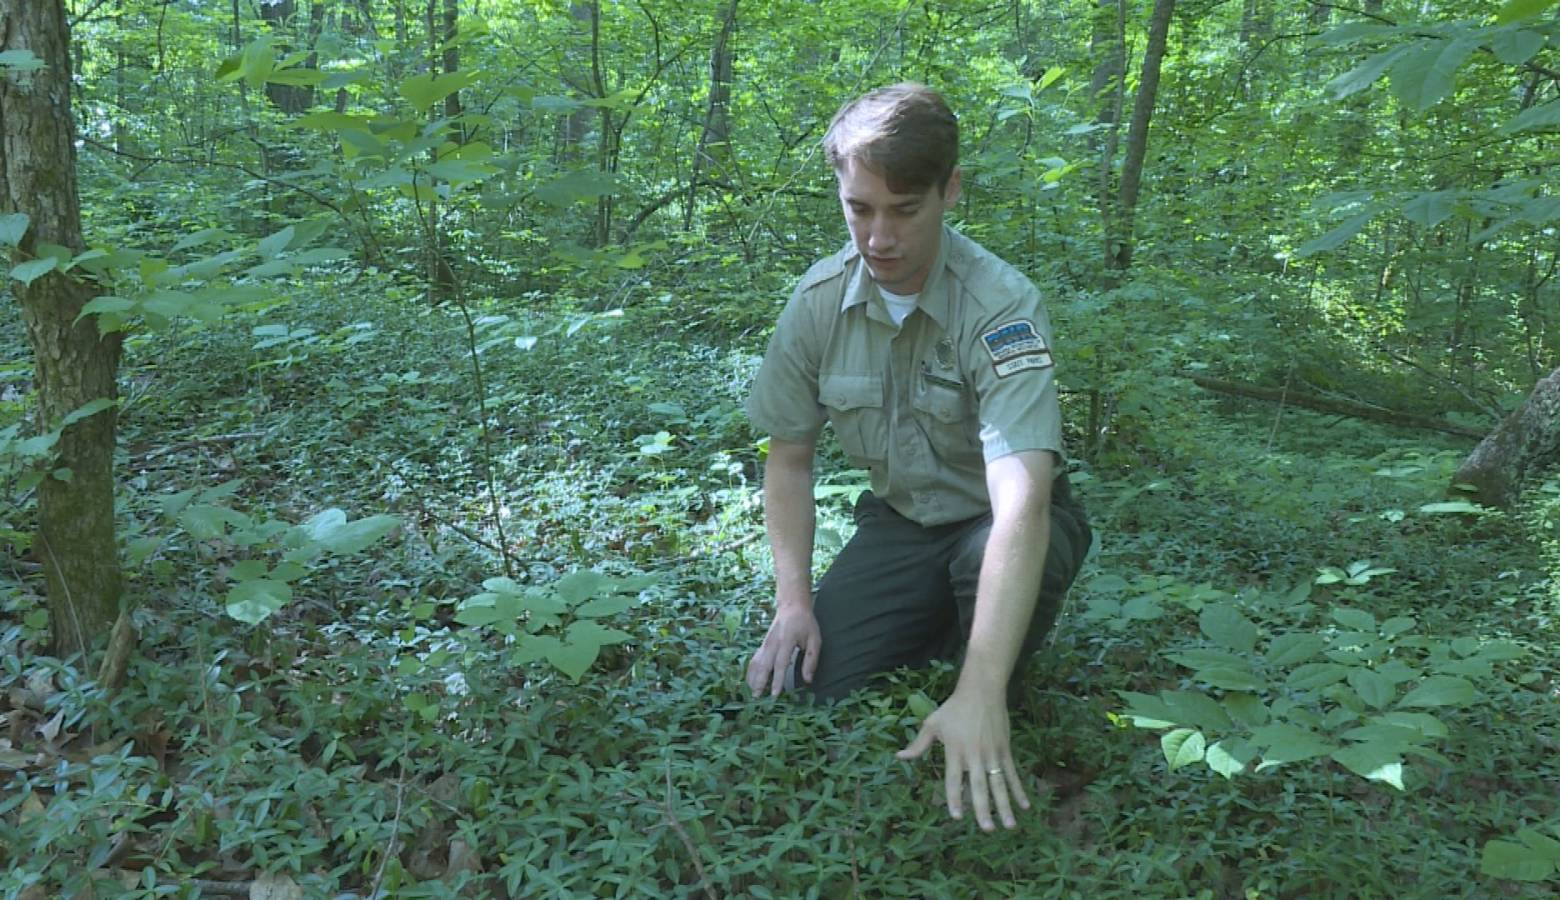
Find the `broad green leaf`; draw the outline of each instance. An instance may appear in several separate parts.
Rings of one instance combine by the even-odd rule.
[[[1377,709],[1383,709],[1390,703],[1396,692],[1395,686],[1391,680],[1370,669],[1359,667],[1351,669],[1347,677],[1348,683],[1365,703]]]
[[[603,593],[614,592],[618,586],[615,580],[593,569],[579,569],[562,577],[551,585],[551,589],[569,606],[576,606]]]
[[[1505,65],[1518,66],[1527,62],[1542,49],[1546,42],[1545,36],[1541,33],[1524,29],[1503,29],[1496,32],[1490,39],[1490,46],[1497,59]]]
[[[1251,740],[1255,745],[1264,749],[1263,760],[1257,767],[1257,771],[1288,763],[1301,761],[1329,754],[1335,750],[1337,746],[1308,729],[1289,723],[1275,723],[1252,730]]]
[[[250,559],[235,563],[228,573],[228,577],[234,581],[248,581],[265,577],[268,571],[268,567],[265,561],[256,559]]]
[[[1168,727],[1177,724],[1178,714],[1173,710],[1159,697],[1132,691],[1116,691],[1128,704],[1126,713],[1136,727],[1154,729]]]
[[[106,398],[97,398],[83,405],[65,416],[61,423],[60,428],[65,428],[116,405],[116,401]]]
[[[536,188],[535,195],[539,201],[555,207],[564,207],[578,202],[593,201],[602,196],[615,193],[617,189],[615,180],[611,174],[589,169],[583,169],[570,172]]]
[[[1385,636],[1392,637],[1404,633],[1413,629],[1417,623],[1412,616],[1393,616],[1380,624],[1380,630]]]
[[[1247,658],[1227,651],[1210,648],[1195,648],[1166,655],[1168,658],[1187,668],[1198,670],[1219,666],[1232,667],[1241,667],[1247,665]]]
[[[1457,69],[1478,46],[1478,40],[1465,36],[1449,41],[1427,41],[1393,62],[1390,74],[1393,91],[1400,101],[1418,111],[1425,111],[1445,97],[1452,89]]]
[[[1485,844],[1481,860],[1481,873],[1493,877],[1528,882],[1540,882],[1546,880],[1557,871],[1560,864],[1547,858],[1534,848],[1516,842],[1503,840],[1491,840]]]
[[[1458,195],[1458,191],[1446,190],[1420,193],[1402,207],[1402,214],[1409,220],[1425,228],[1432,228],[1448,218],[1453,212]]]
[[[1188,725],[1203,731],[1220,732],[1229,729],[1232,724],[1224,708],[1215,700],[1200,692],[1190,691],[1162,691],[1161,696],[1177,724]]]
[[[327,79],[327,74],[316,69],[300,68],[287,68],[273,71],[266,76],[265,81],[274,84],[298,86],[318,86]]]
[[[1331,615],[1332,619],[1340,625],[1355,631],[1374,633],[1377,629],[1377,622],[1374,616],[1365,611],[1346,607],[1337,607],[1332,610]]]
[[[1335,249],[1351,239],[1360,232],[1376,214],[1376,210],[1372,209],[1354,216],[1332,230],[1300,246],[1295,252],[1295,257],[1300,258]]]
[[[1340,737],[1363,744],[1370,744],[1379,748],[1400,755],[1405,751],[1419,746],[1425,743],[1427,736],[1417,729],[1412,727],[1389,724],[1381,721],[1373,721],[1363,725],[1341,732]]]
[[[228,519],[226,510],[221,507],[203,504],[188,506],[179,515],[177,519],[181,526],[197,541],[207,540],[219,537],[223,534]]]
[[[1496,22],[1502,25],[1538,17],[1550,6],[1554,4],[1557,0],[1508,0],[1496,14]]]
[[[10,277],[28,286],[44,275],[56,269],[60,262],[52,256],[23,262],[10,270]]]
[[[1447,726],[1434,716],[1426,713],[1415,713],[1396,711],[1375,717],[1374,721],[1379,721],[1384,724],[1413,729],[1428,738],[1444,738],[1450,735]]]
[[[268,259],[274,257],[281,252],[286,249],[296,234],[296,226],[289,225],[270,235],[260,241],[257,247],[257,251],[262,258]]]
[[[616,644],[632,640],[633,635],[618,629],[609,628],[593,620],[581,619],[571,623],[567,631],[567,640],[572,641],[592,642],[602,645]]]
[[[1461,706],[1470,703],[1475,697],[1475,688],[1467,679],[1453,675],[1435,675],[1426,678],[1399,702],[1399,707],[1420,707]]]
[[[311,537],[329,552],[339,555],[349,555],[358,553],[386,535],[400,524],[399,518],[387,515],[376,515],[350,522],[346,521],[345,515],[340,509],[328,509],[307,521],[305,526]]]
[[[1334,663],[1308,663],[1295,667],[1284,683],[1292,689],[1304,691],[1316,690],[1344,680],[1347,676],[1351,667]]]
[[[1161,736],[1161,747],[1171,771],[1203,760],[1206,748],[1206,740],[1200,732],[1187,728],[1177,728]]]
[[[31,51],[26,49],[15,49],[0,52],[0,69],[6,69],[25,72],[36,71],[44,68],[44,62]]]
[[[30,217],[24,213],[15,213],[0,216],[0,246],[16,247],[25,235],[30,223]]]
[[[424,111],[449,95],[474,83],[477,75],[470,69],[442,75],[426,74],[412,76],[403,80],[397,87],[398,93],[419,111]]]
[[[1223,705],[1231,718],[1236,722],[1249,728],[1264,725],[1269,721],[1270,713],[1266,705],[1256,695],[1244,693],[1230,693],[1223,699]]]
[[[1326,640],[1318,634],[1301,632],[1279,635],[1272,639],[1264,656],[1269,666],[1285,667],[1304,662],[1312,658],[1326,647]]]
[[[1552,100],[1530,107],[1523,111],[1500,127],[1500,131],[1507,134],[1534,129],[1545,129],[1560,126],[1560,100]]]
[[[432,176],[446,181],[459,183],[479,180],[498,171],[495,167],[458,159],[440,160],[427,166],[426,171]]]
[[[572,680],[577,682],[598,657],[601,645],[588,642],[580,643],[560,643],[556,646],[548,648],[544,656],[553,666]]]
[[[1390,67],[1412,50],[1413,44],[1404,44],[1375,54],[1368,58],[1358,66],[1333,79],[1327,84],[1326,89],[1331,92],[1334,98],[1340,100],[1367,89],[1382,77]]]
[[[1199,625],[1204,634],[1217,643],[1238,653],[1249,653],[1254,649],[1258,636],[1258,627],[1232,605],[1224,603],[1206,605],[1199,615]]]
[[[635,603],[634,598],[622,595],[617,595],[598,598],[587,601],[574,610],[575,615],[587,618],[600,618],[615,615],[630,609]]]
[[[1267,683],[1258,677],[1246,667],[1216,666],[1197,670],[1194,677],[1196,680],[1222,690],[1237,691],[1261,691],[1267,689]]]
[[[331,111],[319,111],[302,116],[292,121],[292,127],[323,131],[338,131],[355,130],[366,132],[370,124],[366,117]]]
[[[1230,740],[1216,742],[1206,748],[1203,761],[1214,771],[1227,779],[1231,779],[1244,770],[1251,757],[1250,750],[1246,747],[1245,759],[1231,751],[1231,747],[1243,743]]]
[[[1338,749],[1331,754],[1331,758],[1352,772],[1368,780],[1384,782],[1400,790],[1405,789],[1402,781],[1403,765],[1401,756],[1393,751],[1370,743]]]
[[[258,624],[285,606],[291,599],[291,588],[285,583],[267,579],[256,579],[237,583],[227,596],[226,611],[234,619],[252,625]]]

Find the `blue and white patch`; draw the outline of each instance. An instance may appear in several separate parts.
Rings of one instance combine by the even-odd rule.
[[[1021,371],[1050,368],[1053,364],[1050,351],[1045,341],[1029,319],[1021,319],[1004,324],[982,335],[982,342],[992,358],[994,370],[999,377],[1005,377]]]

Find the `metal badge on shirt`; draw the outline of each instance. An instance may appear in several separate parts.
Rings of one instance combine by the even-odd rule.
[[[1006,377],[1024,370],[1049,368],[1053,365],[1051,354],[1046,342],[1029,319],[1021,319],[1006,323],[981,335],[983,343],[992,358],[995,371],[999,377]]]

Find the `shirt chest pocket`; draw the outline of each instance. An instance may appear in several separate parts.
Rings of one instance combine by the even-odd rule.
[[[887,423],[883,392],[883,378],[872,375],[821,374],[819,381],[819,402],[827,409],[830,421],[842,448],[853,460],[880,461],[886,459],[887,441]]]
[[[968,450],[976,444],[975,416],[961,384],[922,375],[911,403],[917,420],[939,453],[950,454]]]

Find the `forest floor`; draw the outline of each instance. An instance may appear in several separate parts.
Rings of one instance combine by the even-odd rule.
[[[756,484],[761,445],[739,409],[776,305],[763,298],[658,297],[613,310],[557,299],[476,310],[488,437],[483,437],[463,316],[387,283],[301,285],[294,301],[203,329],[133,337],[123,378],[121,523],[141,644],[126,686],[111,695],[43,651],[41,584],[23,558],[0,568],[0,894],[14,897],[91,896],[827,896],[1351,897],[1546,896],[1554,887],[1560,800],[1556,492],[1539,492],[1519,514],[1479,513],[1440,503],[1465,445],[1450,439],[1204,396],[1188,384],[1162,387],[1175,414],[1126,434],[1074,475],[1101,539],[1015,718],[1014,747],[1037,803],[1014,831],[986,834],[945,814],[938,762],[896,762],[922,714],[951,687],[952,669],[906,673],[830,709],[746,696],[741,669],[767,624],[771,572]],[[280,565],[287,528],[327,509],[397,516],[398,529],[363,551],[305,560],[279,609],[250,626],[224,612],[247,561]],[[820,466],[820,569],[849,535],[848,501],[865,481],[829,447]],[[3,426],[22,415],[28,371],[20,346],[4,371]],[[561,635],[594,636],[601,653],[581,676]],[[6,486],[6,526],[24,531],[26,497]],[[239,514],[192,520],[189,501]],[[528,615],[473,615],[511,601]]]

